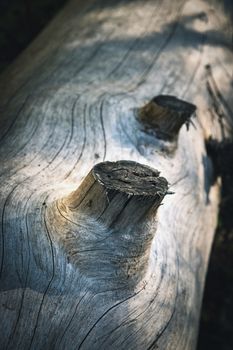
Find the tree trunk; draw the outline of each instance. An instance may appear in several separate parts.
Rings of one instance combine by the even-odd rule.
[[[212,163],[206,152],[205,141],[210,137],[220,140],[226,137],[231,127],[231,68],[232,56],[225,17],[220,10],[203,1],[99,1],[87,0],[70,2],[49,26],[1,77],[0,157],[1,161],[1,235],[0,246],[1,300],[0,337],[1,349],[173,349],[194,349],[196,345],[199,315],[209,254],[217,221],[220,182],[215,178]]]

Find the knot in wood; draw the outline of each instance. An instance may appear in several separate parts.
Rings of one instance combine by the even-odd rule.
[[[174,96],[166,95],[160,95],[155,97],[146,105],[139,109],[138,118],[140,122],[144,125],[146,131],[149,132],[155,133],[158,138],[168,141],[174,141],[177,139],[178,135],[180,129],[183,124],[188,124],[192,115],[193,115],[196,110],[196,106],[190,103],[180,99]]]
[[[116,162],[105,162],[97,164],[93,169],[93,174],[97,181],[98,181],[108,190],[112,190],[124,193],[130,196],[164,196],[166,193],[168,188],[168,184],[167,180],[163,177],[159,177],[160,173],[156,170],[144,165],[131,161],[120,161]]]
[[[150,209],[154,209],[158,207],[166,194],[168,189],[168,182],[164,177],[160,177],[158,171],[147,166],[128,160],[113,162],[103,162],[94,166],[76,191],[72,193],[68,198],[63,201],[70,211],[84,214],[100,221],[106,226],[111,228],[116,226],[119,228],[130,229],[136,223],[143,219]]]

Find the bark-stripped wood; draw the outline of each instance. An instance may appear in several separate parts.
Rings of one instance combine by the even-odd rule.
[[[232,83],[231,70],[232,57],[229,27],[222,12],[206,2],[178,0],[115,1],[73,0],[50,25],[1,77],[0,162],[1,181],[0,298],[0,337],[1,349],[138,349],[195,349],[199,315],[207,264],[217,218],[219,195],[219,183],[213,181],[212,163],[206,153],[205,138],[221,139],[226,136],[230,127]],[[114,224],[120,224],[120,231],[110,227],[108,215],[100,220],[95,215],[105,205],[117,220],[117,209],[107,204],[103,189],[90,171],[98,162],[134,161],[159,170],[169,183],[173,195],[164,197],[162,205],[139,220],[141,213],[134,197],[135,213]],[[170,95],[197,107],[197,116],[187,132],[185,124],[176,128],[175,140],[149,131],[140,116],[143,107],[157,96]],[[85,186],[90,186],[89,179],[96,183],[94,192],[86,193]],[[122,201],[126,197],[113,193]],[[76,200],[80,208],[75,210]],[[161,199],[165,194],[162,186]]]

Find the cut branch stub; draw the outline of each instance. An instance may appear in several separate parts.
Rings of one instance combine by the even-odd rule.
[[[59,213],[68,220],[64,222],[57,217],[52,226],[59,232],[68,256],[86,277],[98,278],[98,287],[102,280],[105,287],[107,282],[112,285],[132,287],[141,280],[146,273],[152,240],[155,234],[156,228],[155,214],[157,209],[167,192],[168,188],[168,183],[166,179],[159,176],[159,172],[147,166],[131,161],[120,161],[116,162],[105,162],[95,165],[81,184],[78,189],[65,198],[56,202]]]
[[[146,105],[139,109],[138,117],[139,121],[143,124],[146,130],[150,132],[154,132],[158,138],[163,139],[167,141],[174,141],[177,139],[180,128],[185,123],[188,125],[191,117],[196,110],[196,106],[192,104],[185,101],[179,99],[174,96],[164,95],[160,95],[155,97]]]
[[[120,161],[116,162],[105,162],[96,164],[84,180],[78,189],[69,196],[66,201],[69,210],[82,212],[97,219],[104,223],[107,227],[116,228],[125,228],[129,225],[131,226],[141,220],[151,208],[158,208],[168,189],[168,184],[166,179],[159,176],[159,172],[147,166],[131,161]]]

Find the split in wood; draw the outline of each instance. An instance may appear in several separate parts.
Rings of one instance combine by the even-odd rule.
[[[174,141],[177,139],[179,131],[182,125],[185,124],[188,126],[191,121],[190,119],[196,110],[196,106],[190,103],[169,95],[160,95],[155,97],[147,104],[143,107],[139,109],[138,117],[139,121],[143,124],[146,130],[150,132],[154,132],[158,138],[168,141]]]

